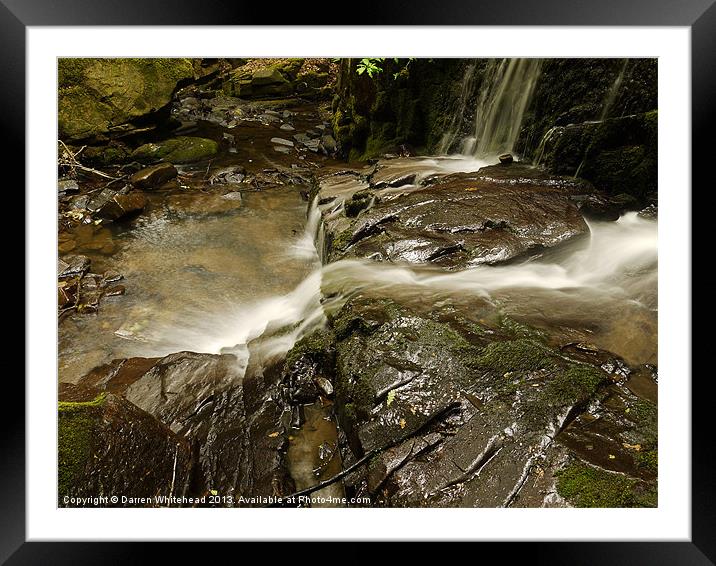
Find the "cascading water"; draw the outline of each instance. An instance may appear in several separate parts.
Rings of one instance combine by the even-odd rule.
[[[600,121],[606,119],[610,112],[618,94],[624,79],[629,62],[629,59],[625,59],[620,69],[620,70],[611,86],[604,101],[602,111],[599,118]]]
[[[461,125],[471,97],[473,95],[476,71],[476,64],[469,64],[466,68],[461,84],[461,88],[460,95],[450,121],[443,135],[437,152],[442,155],[448,154],[455,144],[459,135]],[[473,150],[467,146],[466,139],[463,143],[462,153],[466,154],[466,149]]]
[[[519,134],[523,118],[540,73],[541,59],[503,59],[490,61],[482,84],[490,86],[483,89],[477,104],[475,133],[476,145],[474,154],[479,157],[512,151]]]

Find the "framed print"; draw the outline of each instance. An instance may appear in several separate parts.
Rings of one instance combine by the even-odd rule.
[[[706,380],[691,379],[691,185],[708,164],[716,11],[709,0],[656,8],[643,2],[587,7],[563,3],[463,6],[420,3],[406,15],[389,5],[358,11],[352,25],[313,21],[303,12],[284,26],[212,2],[199,6],[55,4],[2,0],[3,130],[8,137],[7,174],[24,186],[27,248],[25,418],[6,416],[2,555],[11,565],[47,560],[131,560],[145,551],[129,541],[342,541],[356,545],[378,541],[495,541],[529,560],[542,551],[554,562],[714,563],[713,463]],[[21,381],[7,379],[10,400],[20,398]]]

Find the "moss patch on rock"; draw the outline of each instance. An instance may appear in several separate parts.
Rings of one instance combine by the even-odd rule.
[[[514,372],[535,371],[549,367],[553,364],[550,350],[535,340],[529,339],[518,339],[516,340],[491,343],[484,347],[474,359],[473,364],[477,366],[482,367],[504,374],[508,372]]]
[[[139,147],[132,153],[132,157],[138,161],[147,162],[161,161],[181,164],[194,162],[209,158],[217,154],[219,150],[219,146],[217,142],[211,139],[185,136],[178,137],[154,143],[148,143]]]
[[[168,105],[172,95],[181,82],[194,77],[194,68],[192,59],[124,58],[64,58],[58,60],[58,124],[60,138],[67,140],[76,140],[105,135],[113,129],[130,124],[134,120],[156,112]]]
[[[652,507],[656,505],[656,492],[654,487],[645,485],[637,479],[591,466],[581,462],[574,462],[569,464],[555,474],[557,478],[557,492],[576,507],[614,508],[623,507]]]
[[[70,493],[73,483],[83,470],[91,454],[91,443],[95,417],[94,411],[105,402],[106,396],[103,392],[93,400],[86,402],[58,402],[58,492],[60,496]]]

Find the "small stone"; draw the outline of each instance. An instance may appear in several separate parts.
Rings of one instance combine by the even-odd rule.
[[[330,135],[325,135],[321,137],[321,142],[325,150],[329,153],[335,153],[337,149],[337,145],[335,139]]]
[[[76,181],[71,179],[64,179],[58,181],[58,193],[63,194],[79,192],[79,187]]]
[[[291,141],[286,139],[277,137],[273,137],[270,141],[274,144],[283,145],[289,147],[294,147],[294,142]]]
[[[102,278],[105,283],[112,283],[121,280],[123,277],[123,275],[115,271],[109,270],[103,274]]]
[[[136,188],[143,189],[150,189],[154,187],[159,186],[178,176],[178,170],[170,163],[161,163],[156,165],[142,169],[133,175],[130,179],[131,184]]]
[[[311,139],[307,134],[303,133],[298,133],[300,134],[295,134],[293,137],[298,143],[305,144],[311,140]]]
[[[90,264],[90,260],[86,256],[78,255],[66,257],[58,266],[64,265],[64,267],[57,277],[61,280],[63,280],[84,275],[89,270]]]
[[[235,191],[223,195],[221,198],[227,200],[241,201],[242,197],[241,198],[241,193],[237,191]]]
[[[99,210],[96,212],[100,217],[109,220],[116,220],[124,217],[130,214],[143,210],[146,204],[146,197],[140,192],[136,191],[125,194],[117,194]]]
[[[312,139],[304,143],[304,144],[310,151],[314,152],[318,152],[320,147],[320,139]]]
[[[513,163],[514,159],[512,154],[510,153],[507,153],[500,155],[499,158],[500,163],[505,164],[509,164]]]
[[[333,394],[334,390],[332,385],[330,381],[324,378],[319,376],[314,378],[316,384],[322,392],[324,396],[329,397]]]
[[[115,296],[124,295],[126,291],[125,287],[122,285],[115,285],[105,290],[104,293],[105,296]]]
[[[292,125],[285,123],[280,126],[280,129],[286,131],[295,131],[295,129]]]

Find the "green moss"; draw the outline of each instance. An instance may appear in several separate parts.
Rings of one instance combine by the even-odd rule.
[[[69,494],[78,477],[82,472],[91,454],[91,443],[95,418],[93,411],[104,403],[107,396],[103,393],[97,396],[94,400],[87,402],[58,402],[58,491],[60,496]]]
[[[658,469],[658,450],[645,450],[647,451],[638,452],[635,457],[636,463],[639,468],[643,468],[657,475]]]
[[[606,379],[606,374],[598,368],[584,364],[572,364],[565,370],[561,372],[551,380],[545,391],[551,405],[571,405],[583,402],[592,396]]]
[[[634,431],[638,437],[635,439],[642,443],[647,449],[656,446],[658,435],[658,412],[657,405],[650,401],[643,399],[639,399],[627,410],[626,415],[635,425]]]
[[[331,359],[335,353],[335,338],[332,332],[325,330],[319,330],[299,340],[287,354],[284,366],[289,367],[294,364],[303,357],[309,357],[313,362],[322,363]]]
[[[544,333],[525,324],[521,323],[506,315],[503,314],[499,316],[498,323],[501,329],[514,338],[529,338],[535,340],[542,340],[544,337]]]
[[[331,248],[338,251],[344,251],[351,245],[353,238],[353,233],[352,229],[346,229],[334,235],[331,241]]]
[[[609,508],[642,506],[636,495],[635,490],[638,480],[616,473],[600,469],[581,462],[576,462],[566,466],[555,474],[557,478],[557,490],[560,495],[577,507],[586,507]]]
[[[551,352],[545,346],[531,339],[519,339],[517,340],[491,343],[482,349],[471,365],[487,368],[502,374],[510,372],[534,371],[550,367],[552,363]]]
[[[169,104],[172,94],[183,81],[195,77],[192,59],[112,58],[73,58],[58,60],[58,121],[60,137],[64,139],[79,139],[107,134],[114,127],[127,125],[133,120],[159,110]]]
[[[351,396],[358,418],[367,418],[374,406],[376,393],[370,381],[370,376],[361,373],[357,378],[353,386]]]
[[[195,137],[182,136],[170,139],[161,142],[145,144],[136,149],[132,154],[133,158],[139,161],[149,162],[156,161],[162,161],[174,163],[189,163],[199,161],[211,157],[217,153],[219,149],[218,143],[211,139]]]

